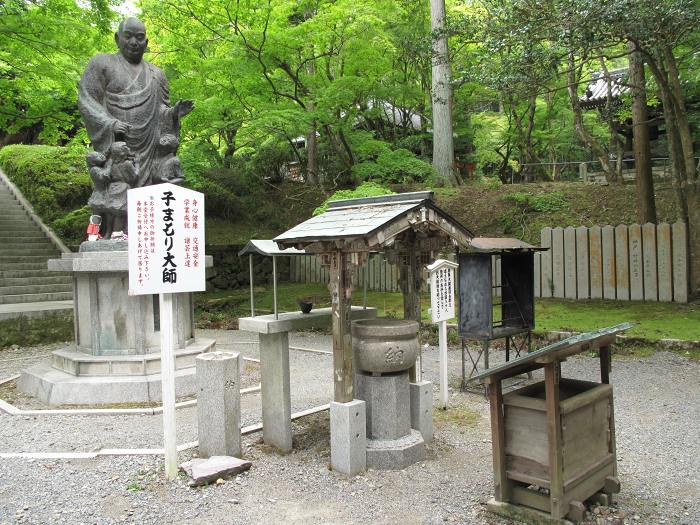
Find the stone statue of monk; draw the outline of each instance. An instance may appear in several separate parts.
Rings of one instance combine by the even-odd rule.
[[[189,100],[181,100],[171,107],[167,79],[161,69],[142,59],[148,43],[145,26],[141,21],[135,18],[127,18],[121,22],[115,37],[119,52],[115,54],[99,54],[92,58],[80,81],[78,103],[94,150],[109,156],[113,142],[125,142],[135,159],[138,179],[132,187],[140,187],[161,182],[157,174],[162,171],[160,165],[166,162],[172,163],[173,152],[161,146],[161,137],[168,135],[171,140],[179,135],[180,119],[192,111],[194,104]]]

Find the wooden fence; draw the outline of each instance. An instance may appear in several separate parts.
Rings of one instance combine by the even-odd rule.
[[[688,302],[688,288],[687,226],[683,223],[667,224],[654,224],[616,226],[567,228],[544,228],[541,232],[541,246],[550,247],[550,251],[538,253],[535,258],[535,295],[539,297],[552,297],[586,299],[603,299]]]
[[[687,226],[683,223],[667,224],[658,224],[555,228],[544,228],[541,232],[541,245],[551,250],[535,253],[535,296],[577,299],[603,299],[688,302]],[[365,267],[357,269],[354,278],[357,289],[361,289],[366,278],[370,291],[400,291],[398,266],[389,264],[381,254],[373,254]],[[314,256],[291,257],[290,278],[291,282],[316,282],[327,283],[329,279],[328,269],[320,265]],[[493,282],[500,284],[500,261],[494,257]]]
[[[382,254],[371,254],[365,266],[355,269],[353,280],[356,290],[361,290],[367,279],[367,289],[375,291],[385,291],[396,292],[400,291],[399,281],[400,273],[398,265],[390,264]],[[290,260],[290,282],[304,282],[329,283],[329,271],[327,267],[322,267],[315,256],[292,256]]]

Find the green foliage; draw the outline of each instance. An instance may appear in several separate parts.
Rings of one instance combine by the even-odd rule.
[[[545,212],[551,212],[566,208],[569,204],[565,196],[562,192],[541,193],[535,195],[525,192],[517,192],[508,194],[503,197],[506,201],[512,202],[524,211]]]
[[[379,154],[375,160],[362,162],[353,166],[352,171],[354,178],[359,181],[374,181],[384,184],[403,184],[417,182],[427,182],[432,180],[436,175],[435,171],[430,164],[418,158],[412,153],[404,148],[391,151],[385,151]]]
[[[64,216],[57,219],[51,225],[56,234],[62,239],[69,241],[69,244],[77,244],[86,238],[86,231],[90,216],[92,212],[86,204],[85,206],[69,212]]]
[[[366,197],[372,197],[393,194],[395,193],[391,189],[376,182],[364,182],[356,188],[352,190],[339,190],[334,193],[320,206],[315,209],[313,213],[314,216],[324,213],[328,208],[328,203],[332,201]]]
[[[84,150],[49,146],[12,145],[0,149],[0,165],[12,181],[22,192],[44,222],[51,227],[56,227],[56,221],[62,220],[57,228],[69,235],[78,234],[74,223],[79,216],[69,214],[85,205],[92,191],[92,183],[86,167]],[[81,239],[83,235],[64,237],[71,244]],[[83,234],[88,221],[82,225]]]
[[[82,72],[90,57],[99,49],[106,51],[114,48],[114,42],[110,44],[112,23],[116,15],[110,9],[111,1],[77,2],[73,0],[43,0],[39,3],[20,0],[8,0],[0,5],[0,101],[0,135],[26,132],[32,137],[35,133],[43,143],[57,144],[70,137],[80,125],[76,104],[76,86]]]

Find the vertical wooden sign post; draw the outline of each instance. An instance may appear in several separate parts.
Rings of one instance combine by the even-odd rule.
[[[440,402],[443,409],[447,409],[448,397],[448,374],[447,351],[447,321],[455,316],[454,286],[455,278],[455,269],[459,265],[441,258],[426,267],[430,274],[431,308],[432,321],[438,324],[439,329],[440,391]]]
[[[204,194],[167,183],[128,190],[128,229],[129,295],[159,294],[160,311],[161,374],[162,388],[165,470],[167,479],[172,480],[177,476],[177,456],[175,406],[175,372],[174,301],[173,294],[205,290]]]

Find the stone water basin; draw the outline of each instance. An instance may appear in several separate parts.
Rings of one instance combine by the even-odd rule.
[[[402,371],[410,368],[415,362],[419,352],[418,331],[419,326],[416,321],[387,318],[378,318],[353,321],[352,328],[353,352],[357,369],[362,371],[381,374]]]

